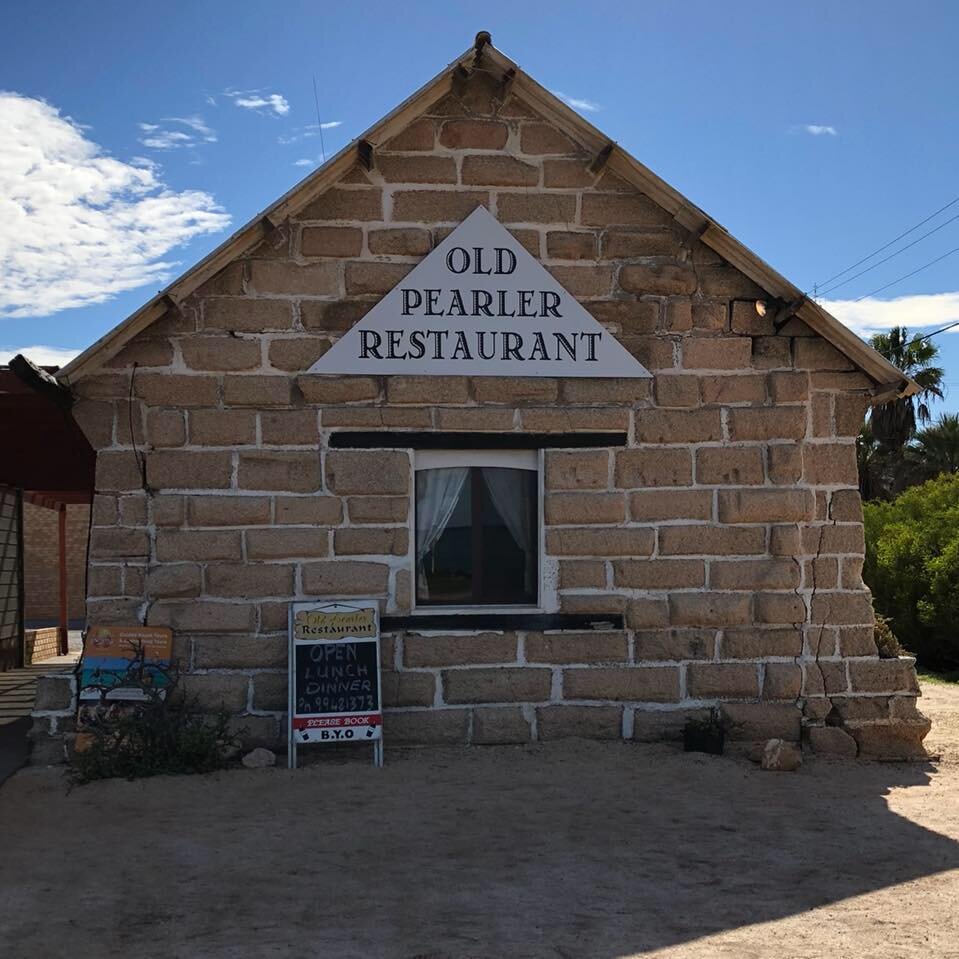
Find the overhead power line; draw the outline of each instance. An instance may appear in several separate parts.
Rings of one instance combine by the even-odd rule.
[[[835,280],[863,264],[930,221],[943,212],[959,202],[959,196],[951,201],[871,253],[816,286],[816,288],[828,286]]]
[[[817,289],[817,295],[821,296],[828,294],[876,268],[891,259],[904,252],[959,218],[959,214],[956,214],[928,232],[861,271],[825,289]]]
[[[959,252],[959,247],[956,247],[918,268],[858,298],[852,302],[859,302],[864,299],[866,299],[921,272],[951,255]]]

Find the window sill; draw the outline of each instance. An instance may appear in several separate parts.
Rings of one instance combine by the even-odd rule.
[[[532,631],[565,630],[587,631],[598,628],[597,624],[604,623],[603,629],[624,629],[623,613],[607,613],[571,614],[530,612],[526,613],[490,611],[479,613],[457,613],[453,612],[419,613],[408,615],[386,615],[381,617],[381,631],[385,633],[412,630],[528,630]]]

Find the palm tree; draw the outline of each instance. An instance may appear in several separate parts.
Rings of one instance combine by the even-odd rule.
[[[912,396],[894,400],[873,409],[870,420],[873,434],[882,445],[892,452],[900,454],[908,442],[915,434],[917,424],[928,424],[931,419],[929,404],[932,397],[942,399],[944,370],[932,364],[939,356],[939,348],[928,340],[916,337],[907,340],[906,328],[894,327],[887,333],[874,334],[870,342],[875,349],[919,385],[920,391]]]
[[[943,473],[959,473],[959,414],[943,414],[934,425],[919,431],[908,448],[909,457],[916,465],[925,479]]]

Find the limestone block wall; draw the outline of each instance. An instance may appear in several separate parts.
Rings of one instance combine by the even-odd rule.
[[[804,728],[841,728],[856,739],[863,754],[913,753],[928,726],[915,709],[917,687],[911,662],[877,658],[870,596],[862,581],[863,537],[854,443],[874,383],[796,318],[777,331],[754,307],[764,291],[685,231],[648,198],[608,171],[590,172],[591,156],[525,105],[477,79],[458,98],[447,97],[377,153],[372,171],[355,169],[246,257],[236,261],[129,344],[105,369],[78,382],[76,417],[98,453],[88,608],[89,622],[171,625],[189,687],[211,705],[227,704],[256,741],[273,745],[282,734],[286,694],[286,613],[291,599],[379,596],[385,613],[411,610],[410,450],[332,450],[335,431],[626,432],[627,444],[545,452],[547,611],[623,615],[624,629],[566,632],[480,631],[399,631],[383,641],[387,736],[391,742],[510,742],[567,735],[646,739],[676,735],[687,714],[720,705],[733,738],[800,737]],[[479,203],[486,206],[654,375],[651,380],[309,376],[303,372]]]

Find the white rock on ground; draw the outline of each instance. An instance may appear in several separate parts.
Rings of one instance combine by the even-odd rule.
[[[766,744],[762,756],[761,765],[762,769],[777,771],[792,771],[800,767],[802,763],[801,750],[795,745],[780,739],[770,739]]]
[[[271,751],[261,747],[257,747],[242,757],[241,763],[247,768],[254,769],[265,768],[275,766],[276,762],[276,755]]]

